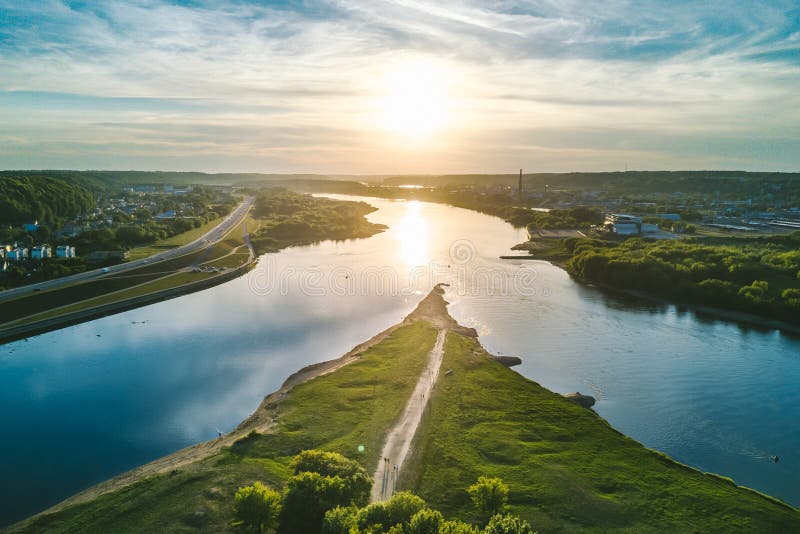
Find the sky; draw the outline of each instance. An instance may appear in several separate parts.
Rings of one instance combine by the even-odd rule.
[[[800,1],[577,0],[478,1],[424,0],[287,0],[274,2],[238,0],[132,1],[0,0],[0,169],[114,169],[347,174],[462,173],[565,172],[573,171],[722,169],[800,171]]]

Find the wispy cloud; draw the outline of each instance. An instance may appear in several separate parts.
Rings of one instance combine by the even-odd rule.
[[[642,168],[728,167],[797,170],[800,163],[800,9],[794,1],[740,2],[725,0],[691,3],[661,0],[588,2],[576,0],[485,1],[421,0],[288,0],[275,2],[135,0],[0,2],[0,167],[159,168],[215,170],[350,172],[489,172],[521,167],[548,170],[637,167]],[[410,61],[431,62],[448,73],[451,126],[421,145],[387,135],[376,117],[381,77],[395,65]]]

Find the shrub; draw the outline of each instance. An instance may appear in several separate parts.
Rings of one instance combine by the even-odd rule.
[[[526,521],[516,516],[508,514],[502,515],[499,514],[492,517],[484,531],[485,534],[535,534],[530,524]]]
[[[236,491],[234,503],[234,515],[239,522],[247,527],[260,532],[274,527],[281,509],[281,497],[279,493],[265,486],[259,482],[255,482],[253,485],[242,487]]]
[[[500,478],[492,478],[481,476],[476,483],[469,487],[467,491],[476,508],[483,518],[487,519],[495,515],[500,513],[505,509],[508,498],[508,487]]]

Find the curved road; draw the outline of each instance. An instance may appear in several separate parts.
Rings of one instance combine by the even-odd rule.
[[[185,245],[138,260],[121,264],[106,268],[101,268],[47,281],[11,289],[0,292],[0,302],[25,296],[36,291],[50,290],[84,281],[91,280],[112,274],[117,274],[135,269],[152,263],[177,257],[206,248],[221,240],[244,219],[254,202],[254,197],[248,197],[216,227],[196,240]]]

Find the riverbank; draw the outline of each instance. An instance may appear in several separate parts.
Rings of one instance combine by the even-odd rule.
[[[3,293],[7,299],[0,311],[0,344],[24,338],[206,289],[226,282],[245,274],[254,267],[258,256],[293,246],[305,245],[325,240],[339,240],[369,237],[385,230],[386,226],[370,223],[365,216],[377,209],[362,202],[349,202],[320,199],[276,189],[269,189],[243,203],[231,216],[210,232],[191,243],[159,255],[84,274],[74,280],[51,281],[42,287],[30,287],[20,296]],[[312,225],[303,222],[304,217],[314,221]]]
[[[530,241],[513,246],[512,250],[528,251],[531,258],[500,257],[504,259],[525,259],[545,261],[565,271],[575,280],[585,286],[595,288],[609,294],[625,296],[665,305],[670,305],[685,309],[709,318],[729,321],[741,324],[764,329],[775,329],[793,335],[800,335],[800,325],[793,324],[785,321],[763,317],[755,314],[711,306],[706,306],[679,300],[672,300],[657,296],[645,291],[626,289],[583,279],[570,272],[567,263],[571,256],[562,245],[560,240],[547,240],[547,243],[534,242]]]
[[[279,390],[267,396],[255,412],[231,433],[169,456],[85,492],[8,530],[12,532],[125,531],[169,531],[193,529],[218,532],[231,531],[232,497],[237,487],[259,480],[279,489],[289,475],[288,460],[301,449],[318,448],[346,454],[373,472],[390,429],[398,422],[425,366],[439,330],[447,326],[441,375],[418,429],[398,489],[416,490],[433,506],[465,520],[471,520],[472,507],[462,489],[480,475],[499,476],[509,483],[511,508],[543,532],[678,531],[790,531],[800,526],[800,513],[781,502],[675,462],[620,434],[594,413],[542,387],[498,363],[481,346],[471,329],[461,328],[449,314],[440,291],[434,290],[403,320],[338,359],[308,367],[289,377]]]

